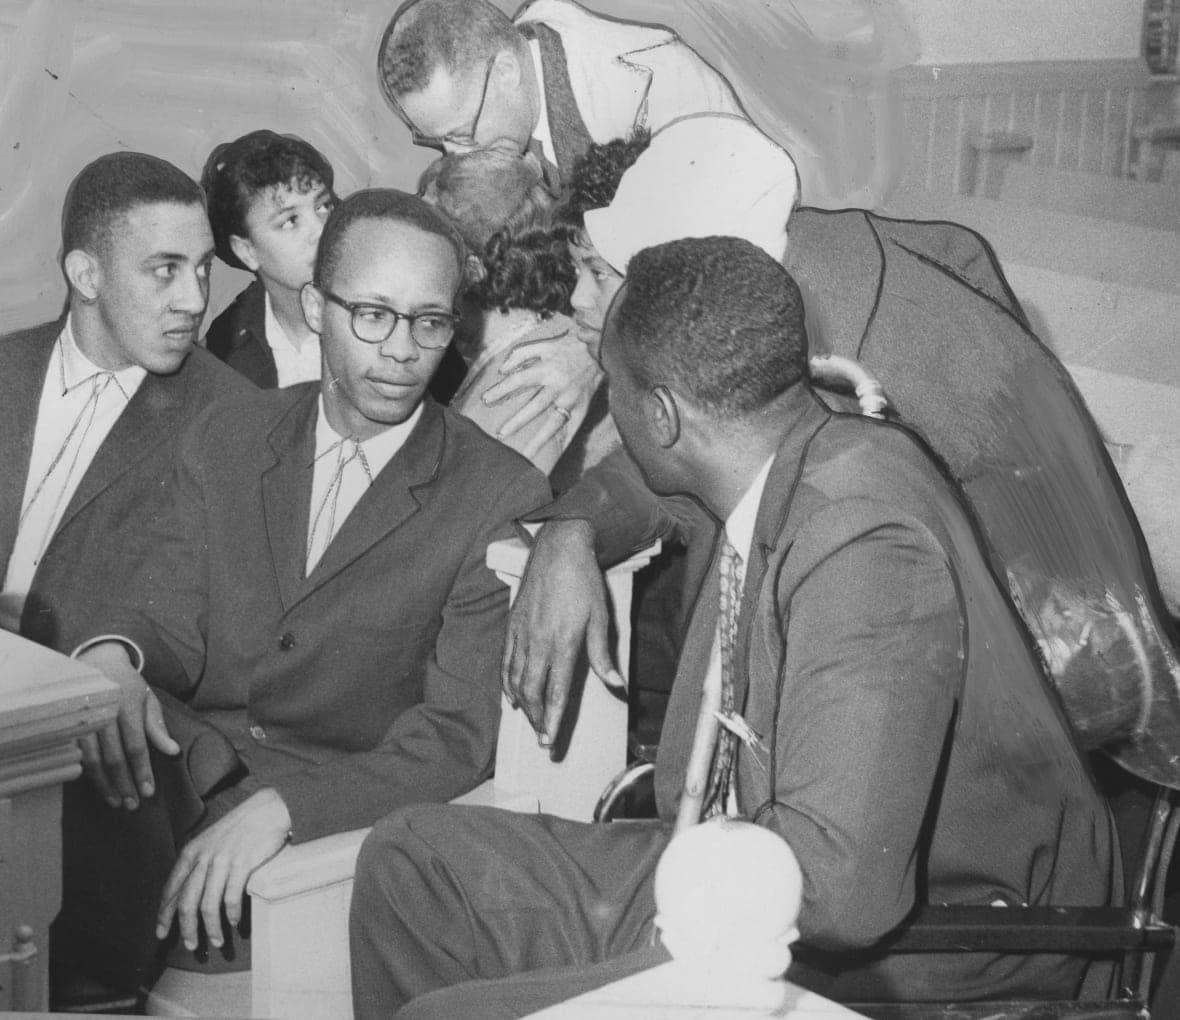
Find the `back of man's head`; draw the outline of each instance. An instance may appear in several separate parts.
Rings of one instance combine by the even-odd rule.
[[[378,79],[384,96],[397,110],[401,97],[418,92],[427,87],[440,65],[452,74],[461,69],[479,66],[503,50],[516,47],[521,39],[509,16],[485,0],[409,0],[398,9],[385,31],[378,50]]]
[[[611,311],[607,327],[636,381],[645,387],[666,385],[716,417],[743,417],[759,410],[808,375],[807,342],[802,299],[794,281],[780,264],[751,242],[729,236],[677,240],[638,252],[630,262],[626,282]]]
[[[87,165],[75,178],[67,192],[62,214],[62,258],[73,250],[84,250],[94,254],[103,254],[118,220],[133,209],[143,205],[166,203],[183,205],[204,204],[203,192],[194,180],[168,161],[142,153],[122,151],[102,156]]]
[[[378,188],[355,192],[334,207],[326,222],[318,243],[314,279],[315,284],[322,289],[331,289],[334,276],[350,226],[360,220],[382,220],[410,225],[426,233],[440,236],[452,246],[461,278],[466,267],[467,251],[462,237],[454,225],[441,213],[420,197],[393,189]]]

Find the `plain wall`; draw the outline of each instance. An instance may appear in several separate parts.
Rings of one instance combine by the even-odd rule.
[[[919,61],[923,64],[1129,58],[1139,55],[1143,0],[902,0],[902,5],[918,34],[921,51]]]

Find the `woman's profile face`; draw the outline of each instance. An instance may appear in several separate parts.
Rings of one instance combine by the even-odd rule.
[[[577,272],[577,283],[571,298],[578,339],[583,342],[594,356],[598,356],[603,324],[610,305],[624,278],[601,257],[585,236],[580,235],[577,242],[571,243],[570,250]]]

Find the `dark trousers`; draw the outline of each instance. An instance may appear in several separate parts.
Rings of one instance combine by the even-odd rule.
[[[668,959],[665,950],[654,946],[654,870],[670,834],[670,826],[651,821],[594,825],[486,808],[423,805],[399,811],[379,823],[363,845],[357,864],[350,923],[354,1011],[358,1020],[385,1018],[414,998],[445,988],[414,1005],[410,1014],[453,1016],[519,1016]],[[498,983],[492,996],[460,983],[497,979],[521,974],[518,980]],[[559,968],[555,975],[541,968]]]
[[[110,808],[86,777],[66,785],[63,791],[62,851],[63,855],[63,907],[51,930],[51,954],[56,975],[81,974],[119,990],[150,988],[165,964],[203,970],[236,970],[249,968],[248,944],[226,926],[222,949],[208,950],[203,931],[196,955],[179,947],[175,929],[163,945],[155,937],[156,916],[163,887],[185,841],[238,804],[243,798],[233,786],[246,772],[230,743],[214,728],[169,696],[158,691],[168,728],[182,749],[173,759],[151,751],[156,795],[141,800],[137,811]]]

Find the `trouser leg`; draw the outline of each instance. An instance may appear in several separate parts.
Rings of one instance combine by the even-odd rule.
[[[651,944],[654,910],[652,886],[655,865],[671,831],[659,822],[593,825],[485,808],[417,806],[396,813],[375,826],[358,858],[351,917],[354,1010],[358,1019],[385,1017],[417,995],[468,980],[500,977],[544,967],[594,964]]]
[[[63,907],[51,930],[51,950],[58,973],[81,973],[122,990],[151,985],[159,971],[158,949],[155,937],[155,917],[161,890],[175,860],[176,849],[167,809],[161,794],[143,799],[135,812],[110,808],[85,778],[66,785],[63,790]]]

